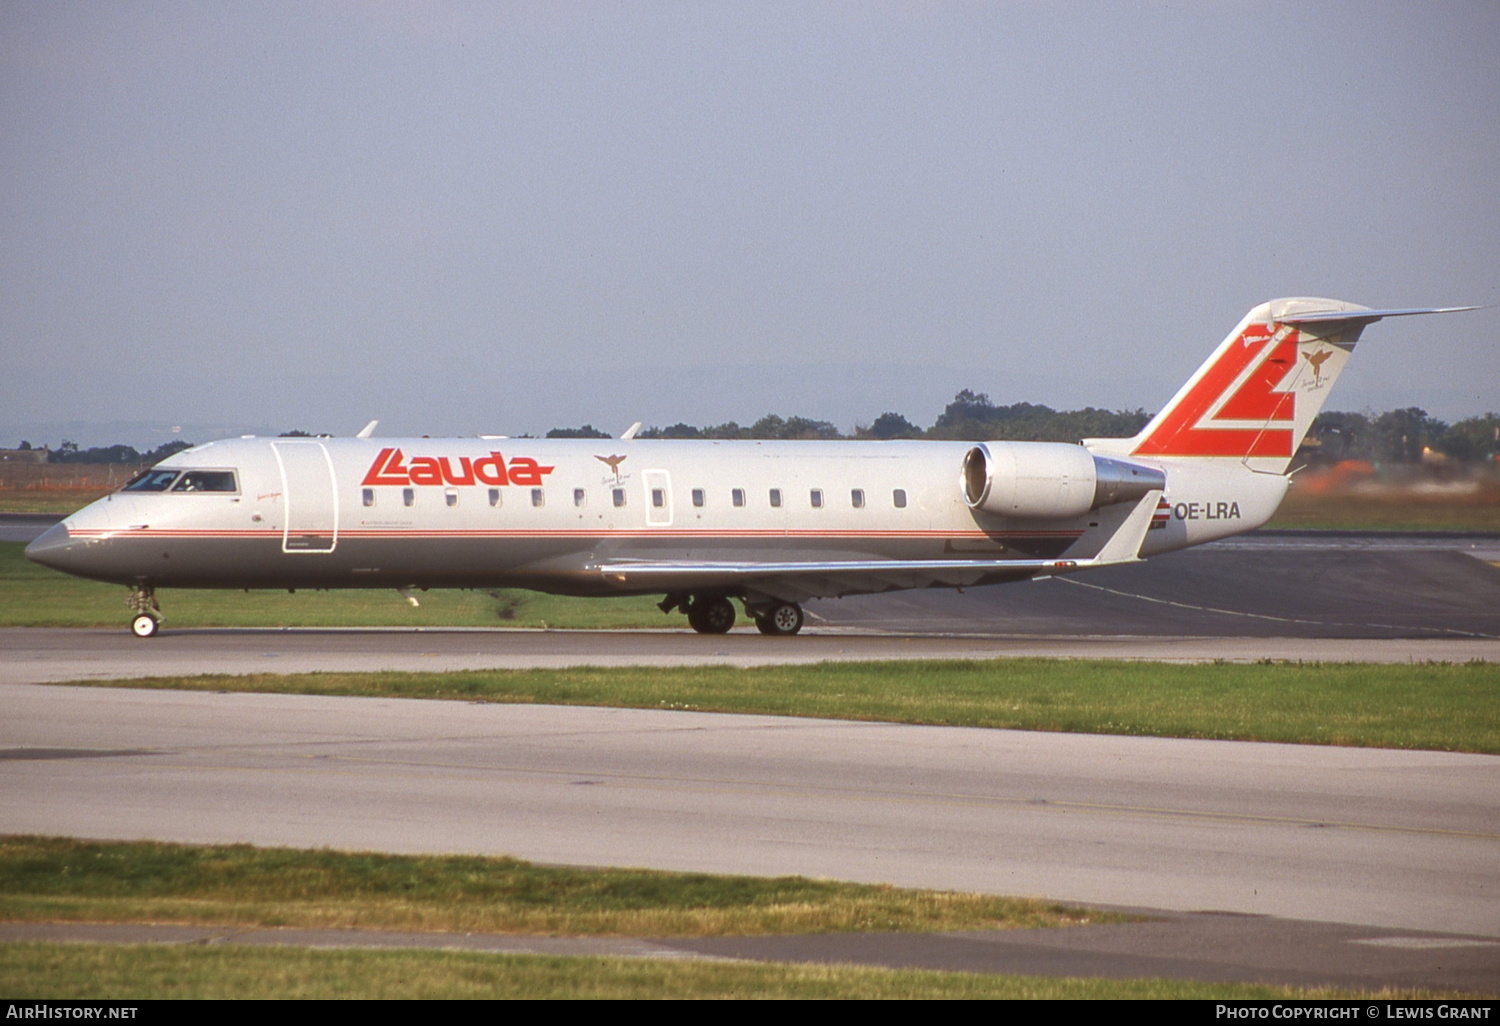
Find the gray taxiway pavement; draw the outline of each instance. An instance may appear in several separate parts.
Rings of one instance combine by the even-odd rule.
[[[566,864],[621,864],[764,874],[794,873],[1184,910],[1216,910],[1500,936],[1500,756],[946,728],[662,711],[3,685],[0,823],[7,832],[261,843],[399,851],[489,851]]]
[[[1190,637],[994,637],[927,634],[887,635],[874,628],[823,628],[793,639],[764,638],[752,630],[707,639],[687,631],[592,631],[308,629],[272,630],[164,629],[158,637],[144,642],[119,629],[0,629],[0,683],[41,683],[169,675],[405,671],[415,672],[581,666],[651,666],[804,664],[833,661],[1039,657],[1126,659],[1188,662],[1277,660],[1390,663],[1481,660],[1500,663],[1500,640],[1476,638],[1323,639]]]
[[[236,630],[166,628],[155,638],[142,642],[121,629],[0,629],[0,683],[40,683],[169,675],[397,671],[422,672],[568,666],[649,666],[805,664],[832,661],[1041,657],[1127,659],[1187,662],[1272,660],[1389,663],[1480,660],[1500,663],[1500,638],[1409,638],[1349,639],[1103,636],[960,636],[931,633],[887,634],[876,628],[834,628],[825,626],[793,639],[765,638],[751,630],[707,638],[687,631],[583,631],[348,629]]]
[[[0,829],[5,832],[413,852],[504,853],[547,863],[818,876],[1171,910],[1161,924],[1033,934],[671,941],[664,947],[707,955],[1097,975],[1184,974],[1189,978],[1500,988],[1500,756],[995,731],[658,711],[0,685]]]

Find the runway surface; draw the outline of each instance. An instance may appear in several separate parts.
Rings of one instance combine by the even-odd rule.
[[[1057,734],[654,711],[8,685],[0,688],[5,717],[0,730],[0,829],[6,832],[421,852],[500,852],[543,862],[815,876],[1190,911],[1212,910],[1500,938],[1500,756]]]
[[[1500,638],[1500,570],[1489,561],[1500,560],[1500,539],[1493,536],[1449,536],[1265,532],[1159,556],[1144,562],[1039,582],[969,590],[906,592],[811,603],[809,609],[828,623],[890,630],[1057,636],[1086,635],[1334,639],[1415,638]]]
[[[410,630],[406,629],[292,630],[225,629],[167,630],[146,642],[117,629],[12,629],[0,629],[0,683],[32,683],[170,675],[398,671],[422,672],[568,666],[653,666],[802,664],[833,661],[1039,657],[1124,659],[1190,662],[1275,660],[1378,663],[1500,661],[1500,639],[1327,639],[1184,637],[993,637],[911,633],[894,635],[867,628],[825,629],[792,639],[767,639],[752,631],[707,638],[687,631],[558,631],[490,629]]]

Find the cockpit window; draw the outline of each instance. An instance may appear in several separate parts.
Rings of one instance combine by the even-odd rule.
[[[172,487],[173,492],[239,492],[239,488],[234,481],[234,471],[186,471]]]
[[[135,477],[124,486],[122,490],[129,491],[156,492],[166,491],[181,472],[180,470],[149,470]]]
[[[192,470],[184,472],[172,489],[175,492],[225,492],[232,493],[238,491],[234,472],[227,470]]]
[[[142,473],[123,486],[123,491],[146,492],[198,492],[237,493],[238,489],[235,470],[204,470],[154,469]]]
[[[234,481],[234,471],[186,471],[176,483],[171,485],[174,492],[239,492],[239,487]]]

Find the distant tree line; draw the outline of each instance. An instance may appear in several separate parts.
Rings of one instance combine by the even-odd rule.
[[[1347,412],[1323,412],[1315,419],[1308,435],[1308,454],[1321,463],[1350,459],[1365,460],[1374,463],[1413,463],[1437,455],[1460,463],[1494,462],[1500,450],[1500,414],[1492,412],[1450,424],[1430,416],[1423,409],[1412,407],[1371,416]]]
[[[155,448],[142,451],[125,444],[85,448],[70,440],[63,440],[57,449],[48,450],[47,463],[126,464],[154,464],[174,454],[193,447],[195,443],[179,440],[167,442]],[[300,430],[283,431],[278,437],[317,437],[310,433]],[[33,451],[32,443],[23,440],[17,448],[22,451]]]
[[[1132,437],[1152,416],[1143,410],[1113,411],[1092,408],[1059,411],[1036,403],[994,404],[986,394],[963,390],[949,403],[933,425],[924,429],[895,412],[886,412],[846,436],[828,421],[768,414],[746,427],[733,421],[703,427],[681,423],[642,430],[635,437],[651,439],[798,440],[874,439],[997,440],[1077,442],[1088,437]],[[1436,455],[1458,463],[1496,462],[1500,451],[1500,413],[1493,412],[1449,424],[1413,407],[1373,415],[1334,411],[1323,412],[1314,420],[1301,456],[1304,461],[1327,462],[1354,459],[1380,463],[1416,463]],[[85,448],[66,440],[48,454],[49,463],[153,464],[193,445],[187,441],[172,441],[144,452],[127,445]],[[589,425],[549,430],[546,438],[611,438],[612,434]],[[304,431],[288,431],[281,437],[314,437]],[[18,448],[31,451],[31,443],[23,441]]]
[[[1144,410],[1114,411],[1091,407],[1060,411],[1044,405],[1022,402],[1006,405],[995,405],[986,393],[960,390],[931,427],[921,428],[899,413],[886,412],[846,435],[828,421],[770,414],[747,426],[733,421],[700,427],[682,423],[641,430],[638,438],[801,440],[867,439],[1000,440],[1075,442],[1092,437],[1130,437],[1143,428],[1153,415]],[[1492,413],[1448,424],[1415,407],[1373,415],[1332,411],[1319,414],[1309,433],[1303,458],[1321,461],[1359,459],[1380,463],[1413,463],[1437,454],[1457,462],[1494,462],[1500,449],[1500,414]],[[546,434],[550,438],[610,438],[610,434],[587,424],[580,428],[556,428]]]
[[[65,439],[58,448],[49,451],[47,463],[132,464],[153,464],[174,454],[192,447],[194,443],[177,440],[171,441],[143,452],[131,446],[120,444],[110,446],[83,448],[71,441]],[[22,450],[32,450],[32,445],[24,440],[18,448]]]
[[[857,426],[852,436],[842,433],[831,422],[798,416],[784,417],[771,413],[746,426],[733,421],[715,425],[695,426],[680,422],[666,427],[651,427],[637,433],[639,438],[757,440],[779,440],[900,439],[1077,441],[1085,437],[1129,436],[1139,430],[1151,417],[1144,411],[1116,412],[1092,408],[1060,412],[1044,405],[1024,403],[996,407],[986,394],[965,390],[958,393],[932,427],[923,429],[896,412],[883,413],[867,426]],[[547,432],[549,438],[606,438],[612,436],[587,424],[580,428],[560,428]]]

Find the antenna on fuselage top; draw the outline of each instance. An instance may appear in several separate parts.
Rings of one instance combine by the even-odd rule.
[[[379,422],[378,420],[372,420],[363,428],[357,433],[355,437],[363,439],[368,439],[372,436]]]
[[[638,421],[632,424],[620,437],[621,440],[632,440],[643,424]]]

